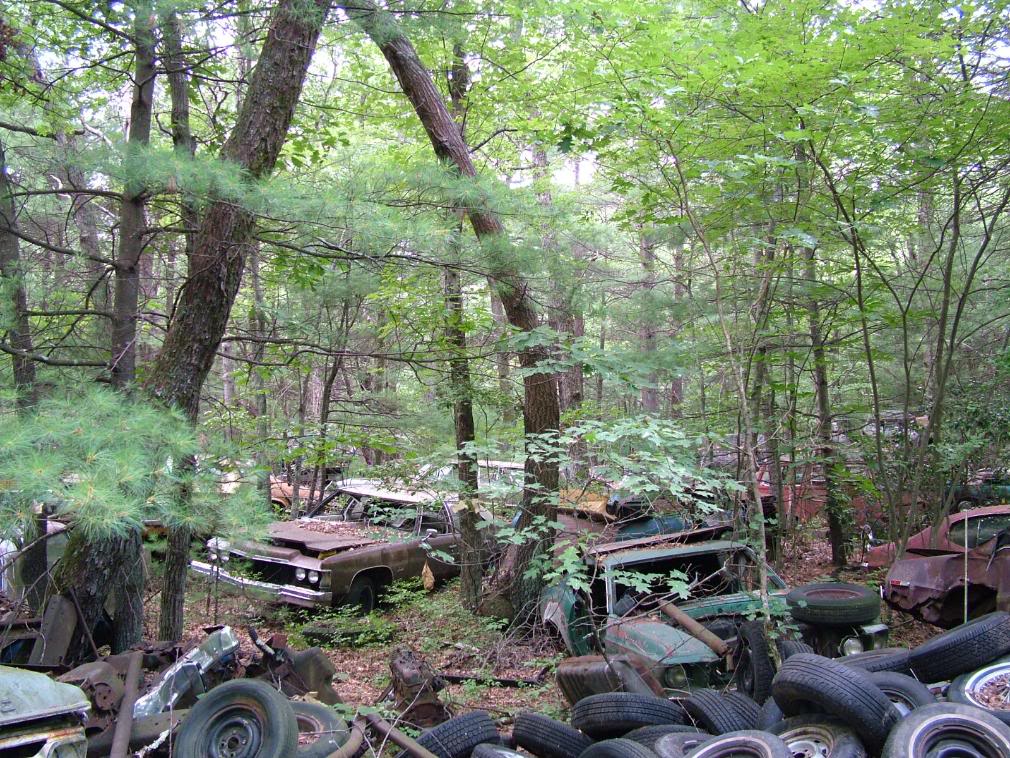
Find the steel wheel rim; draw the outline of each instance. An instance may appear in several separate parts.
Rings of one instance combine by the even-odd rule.
[[[828,758],[832,753],[835,747],[835,735],[830,729],[814,725],[810,725],[784,732],[779,736],[787,745],[794,758]]]
[[[263,730],[261,722],[257,715],[245,708],[234,708],[221,714],[210,723],[207,734],[207,755],[211,758],[252,758],[259,752],[263,737]]]
[[[1001,745],[996,743],[986,731],[966,721],[959,721],[954,722],[948,721],[926,725],[924,730],[921,726],[918,734],[914,735],[911,746],[915,755],[921,755],[925,758],[1004,758],[1005,753]]]

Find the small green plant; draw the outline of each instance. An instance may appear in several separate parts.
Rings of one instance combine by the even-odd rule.
[[[411,577],[391,583],[383,592],[383,603],[393,608],[403,608],[412,606],[426,599],[427,595],[420,577]]]
[[[353,647],[357,648],[391,643],[396,637],[398,632],[398,626],[379,614],[374,612],[364,616],[358,615],[353,608],[340,607],[316,618],[299,629],[300,636],[310,643],[338,647]]]

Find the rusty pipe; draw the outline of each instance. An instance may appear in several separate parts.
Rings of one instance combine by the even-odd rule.
[[[126,678],[124,694],[120,704],[109,758],[126,758],[128,753],[133,723],[133,708],[138,695],[143,657],[143,651],[134,651],[130,656]]]
[[[360,718],[356,718],[350,725],[350,732],[347,741],[339,748],[326,758],[353,758],[359,751],[364,741],[364,725]]]
[[[365,718],[369,726],[381,736],[389,740],[400,747],[413,758],[438,758],[435,755],[420,745],[414,740],[377,715],[368,713]]]
[[[720,638],[697,621],[678,608],[673,603],[667,602],[658,607],[660,611],[694,637],[708,646],[720,657],[725,657],[729,650],[728,645]]]

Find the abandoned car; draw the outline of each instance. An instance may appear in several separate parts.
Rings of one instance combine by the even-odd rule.
[[[718,538],[726,529],[709,528],[636,540],[596,545],[584,553],[589,592],[577,592],[566,582],[548,588],[541,597],[540,616],[544,623],[556,629],[571,655],[592,658],[594,650],[630,660],[643,669],[668,693],[728,683],[736,675],[738,686],[751,693],[757,686],[751,670],[760,656],[767,656],[767,640],[756,639],[753,632],[741,633],[744,623],[760,614],[758,556],[743,543]],[[767,580],[773,614],[787,616],[790,611],[803,640],[820,654],[833,657],[882,648],[887,644],[888,628],[879,622],[880,598],[870,588],[840,583],[806,585],[790,592],[782,579],[767,567]],[[570,689],[576,692],[581,685],[576,683]]]
[[[1010,604],[1010,525],[1010,505],[984,508],[948,517],[943,541],[929,552],[908,551],[907,557],[893,563],[885,579],[882,592],[883,599],[891,606],[937,626],[948,628],[998,609],[1005,610]]]
[[[266,594],[279,601],[303,607],[353,605],[368,613],[374,608],[383,589],[395,580],[421,576],[426,566],[435,582],[457,575],[460,568],[453,558],[457,552],[456,515],[449,502],[430,491],[411,492],[387,489],[370,480],[347,480],[340,485],[340,497],[331,503],[327,513],[315,517],[271,523],[267,542],[242,541],[233,543],[216,537],[206,543],[206,560],[192,560],[190,569],[211,579]]]
[[[52,756],[62,758],[85,758],[88,746],[83,723],[91,706],[84,692],[76,686],[55,681],[40,673],[0,665],[0,754],[14,756]]]
[[[999,505],[971,509],[949,515],[934,526],[930,526],[911,536],[906,542],[905,555],[908,559],[951,554],[962,554],[988,541],[1001,531],[1010,527],[1010,505]],[[889,566],[894,560],[897,552],[896,543],[892,542],[874,547],[865,554],[863,567],[874,568]]]

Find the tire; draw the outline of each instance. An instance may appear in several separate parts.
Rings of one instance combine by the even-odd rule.
[[[885,648],[877,650],[872,650],[842,657],[837,660],[843,663],[869,672],[888,671],[906,674],[911,673],[910,656],[910,650],[903,648]]]
[[[961,674],[976,670],[1010,652],[1010,615],[1002,611],[987,614],[932,638],[910,651],[910,667],[920,682],[931,683],[950,680]]]
[[[656,758],[656,753],[647,747],[631,740],[620,738],[615,738],[595,743],[581,754],[579,758]]]
[[[181,758],[208,758],[226,755],[238,758],[288,758],[296,754],[298,743],[298,727],[292,706],[280,693],[264,682],[240,678],[221,684],[199,699],[181,725],[175,745],[175,755]]]
[[[684,710],[678,705],[661,697],[619,692],[596,694],[584,698],[572,707],[571,725],[593,739],[605,739],[619,737],[634,729],[644,726],[672,724],[683,724],[685,720]]]
[[[524,748],[540,758],[576,758],[593,743],[592,739],[566,724],[536,713],[524,712],[516,716],[513,734],[513,738],[517,746]]]
[[[794,758],[784,742],[778,737],[767,733],[754,730],[745,730],[716,737],[698,746],[687,754],[687,758]]]
[[[670,734],[697,734],[706,735],[708,734],[693,726],[687,725],[657,725],[637,728],[625,734],[624,738],[638,742],[655,751],[658,740]]]
[[[992,708],[983,700],[976,695],[976,691],[997,677],[1004,675],[1010,675],[1010,660],[1005,660],[983,667],[976,671],[959,676],[950,685],[947,692],[947,698],[950,702],[978,708],[985,711],[1003,723],[1010,724],[1010,710]]]
[[[499,736],[496,726],[486,711],[475,711],[452,719],[426,731],[416,738],[417,743],[440,758],[468,758],[477,746],[485,743],[499,744]],[[407,753],[401,751],[396,758],[407,758]]]
[[[378,592],[374,581],[366,576],[359,576],[353,580],[341,604],[346,606],[357,607],[361,615],[366,615],[374,611],[378,603]]]
[[[751,711],[745,710],[740,702],[713,689],[692,690],[689,697],[681,703],[695,725],[714,735],[720,735],[736,731],[752,729],[757,725],[759,707]]]
[[[657,740],[653,747],[654,751],[659,758],[682,758],[696,747],[712,738],[712,735],[701,732],[683,733],[666,735]]]
[[[830,756],[830,758],[866,758],[867,752],[855,732],[842,722],[829,716],[820,715],[793,716],[769,727],[766,731],[781,738],[789,748],[793,756]]]
[[[880,610],[880,597],[875,591],[862,585],[838,582],[809,583],[789,591],[786,597],[790,612],[796,620],[813,624],[838,625],[856,625],[872,622],[878,618]]]
[[[810,645],[800,640],[778,640],[777,643],[780,659],[784,661],[793,655],[800,653],[814,654],[814,650]]]
[[[882,758],[920,758],[927,755],[975,756],[979,758],[1004,758],[1010,754],[1010,727],[984,711],[965,705],[950,703],[937,703],[916,710],[900,721],[890,735],[883,749]],[[956,750],[959,745],[970,745],[971,749]],[[947,748],[946,752],[939,752],[943,747]]]
[[[762,706],[759,716],[757,728],[761,730],[766,730],[782,721],[786,718],[781,709],[775,701],[773,697],[769,697]]]
[[[917,680],[910,676],[895,672],[870,672],[869,676],[871,680],[891,701],[903,717],[913,710],[937,702],[934,696],[927,687]]]
[[[734,678],[739,690],[760,705],[771,695],[771,684],[775,671],[763,623],[758,620],[742,624],[738,631],[737,658]]]
[[[472,758],[529,758],[524,754],[503,746],[484,743],[477,746],[470,754]]]
[[[808,654],[797,654],[786,661],[773,682],[773,697],[786,716],[795,716],[810,712],[811,704],[838,718],[852,728],[871,751],[879,750],[893,726],[900,718],[900,714],[888,698],[870,679],[868,674],[856,668],[843,665],[834,660]]]
[[[299,744],[295,754],[297,758],[326,758],[342,746],[349,736],[348,725],[332,709],[316,703],[299,701],[290,701],[295,717],[299,734]],[[315,740],[308,743],[302,743],[303,736],[314,736]]]

